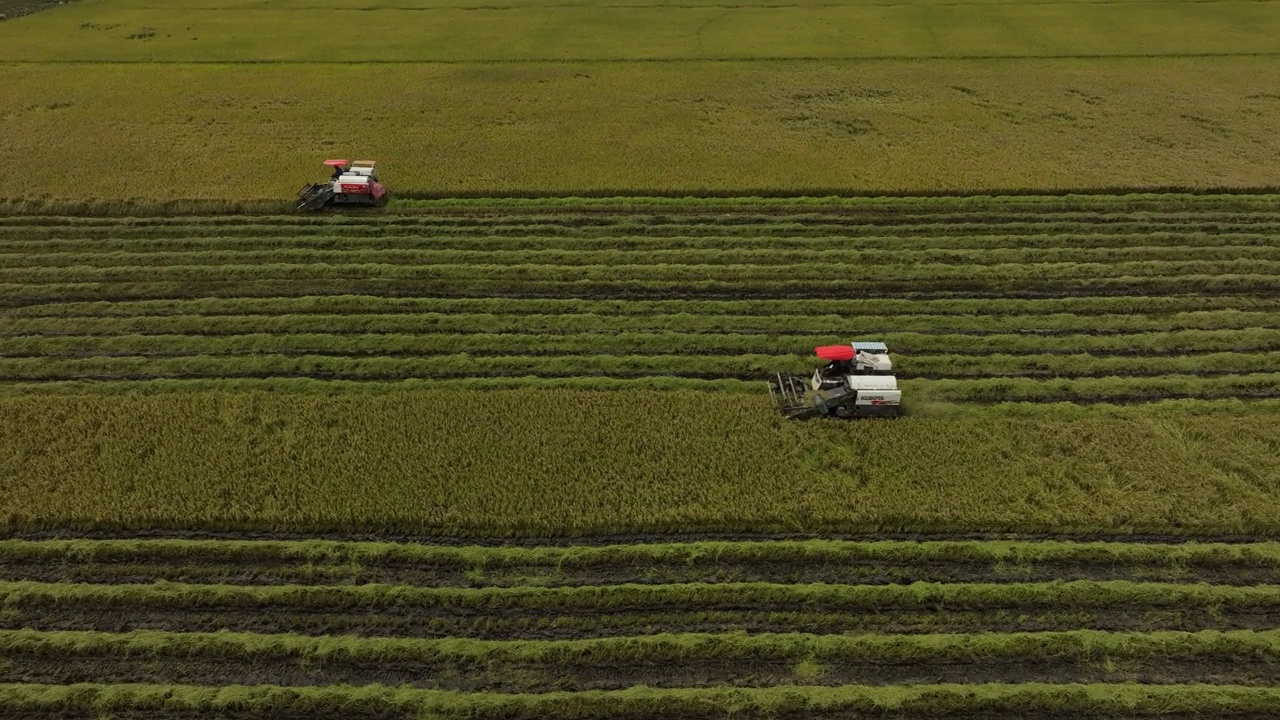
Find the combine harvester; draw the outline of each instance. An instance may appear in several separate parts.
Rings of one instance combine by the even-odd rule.
[[[886,345],[881,342],[854,342],[849,345],[820,346],[815,348],[817,357],[830,361],[826,366],[817,369],[811,378],[778,373],[769,383],[770,395],[779,412],[788,419],[807,419],[819,417],[899,417],[901,405],[901,392],[897,389],[896,378],[891,374],[892,366]]]
[[[340,159],[325,160],[324,165],[334,168],[328,182],[304,185],[298,193],[299,203],[296,210],[317,211],[327,206],[351,205],[364,206],[377,206],[385,203],[387,190],[378,180],[375,161],[351,161]]]

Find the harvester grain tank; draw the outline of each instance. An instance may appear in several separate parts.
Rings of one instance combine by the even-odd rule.
[[[324,165],[333,168],[329,182],[304,185],[298,192],[298,210],[319,210],[327,206],[353,205],[358,206],[376,206],[385,203],[387,190],[378,180],[376,161],[350,161],[343,159],[325,160]]]
[[[829,361],[827,365],[816,369],[812,377],[778,374],[769,382],[770,395],[780,414],[791,419],[806,419],[825,416],[846,418],[861,417],[898,417],[901,407],[901,394],[893,375],[887,347],[884,343],[866,341],[842,345],[820,346],[815,348],[816,357]]]

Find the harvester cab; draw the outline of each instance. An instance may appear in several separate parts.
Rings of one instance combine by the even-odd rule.
[[[769,383],[770,395],[780,414],[791,419],[804,419],[827,416],[847,418],[858,417],[896,417],[900,414],[901,394],[897,387],[886,345],[881,342],[855,342],[848,345],[819,346],[815,348],[816,355],[829,363],[816,369],[811,378],[778,373]]]
[[[384,204],[387,190],[378,180],[376,161],[350,161],[343,159],[325,160],[324,165],[332,168],[332,174],[327,182],[304,185],[298,192],[298,210],[318,210],[329,205],[353,205],[374,206]]]

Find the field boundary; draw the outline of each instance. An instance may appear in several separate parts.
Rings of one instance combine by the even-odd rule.
[[[797,542],[818,541],[841,542],[957,542],[972,541],[995,542],[1065,542],[1078,543],[1099,542],[1150,545],[1188,546],[1212,544],[1238,545],[1276,542],[1280,535],[1264,533],[1220,534],[1165,534],[1133,533],[966,532],[770,533],[735,532],[595,534],[485,536],[479,535],[436,535],[420,533],[182,529],[106,529],[72,528],[32,529],[0,527],[0,541],[196,540],[258,541],[421,544],[449,548],[534,548],[543,547],[564,548],[583,547],[595,549],[621,545],[665,545],[710,542]]]
[[[846,188],[825,188],[799,194],[764,188],[718,191],[600,188],[558,193],[500,193],[491,191],[399,190],[392,186],[392,199],[385,208],[353,211],[329,210],[311,217],[422,214],[452,209],[472,210],[516,208],[529,211],[629,211],[667,207],[687,212],[720,212],[726,207],[750,209],[793,205],[816,209],[860,208],[878,203],[924,210],[930,205],[972,205],[999,208],[1010,203],[1079,204],[1092,208],[1101,200],[1122,203],[1142,202],[1201,205],[1207,201],[1255,200],[1280,195],[1280,185],[1249,187],[1098,187],[1056,191],[1031,188],[991,188],[962,192],[942,191],[896,192],[881,190],[851,191]],[[185,199],[159,201],[127,198],[78,200],[55,198],[0,198],[0,216],[100,216],[105,217],[211,215],[273,215],[294,213],[294,201],[286,195],[278,200],[267,199],[247,200]]]

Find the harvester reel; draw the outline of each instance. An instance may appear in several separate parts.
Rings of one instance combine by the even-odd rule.
[[[771,398],[778,412],[785,417],[792,419],[800,419],[817,416],[821,411],[806,399],[807,385],[804,378],[792,375],[786,375],[778,373],[769,382],[769,389]]]
[[[298,210],[320,210],[332,195],[332,190],[330,186],[326,184],[309,184],[302,187],[298,193],[300,201],[297,207]]]

